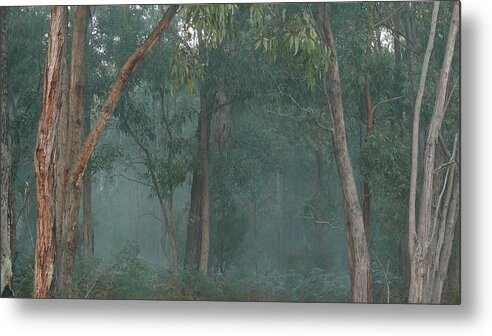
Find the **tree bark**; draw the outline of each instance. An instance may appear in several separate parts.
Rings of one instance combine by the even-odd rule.
[[[371,82],[372,60],[372,50],[371,46],[374,29],[373,24],[373,16],[374,8],[372,5],[368,17],[368,35],[366,45],[366,66],[365,73],[364,96],[367,118],[365,143],[373,131],[373,108],[371,92]],[[367,176],[363,176],[363,219],[367,243],[370,247],[370,226],[371,204],[370,189]]]
[[[8,80],[7,53],[8,47],[7,43],[8,23],[8,18],[9,14],[8,7],[0,7],[0,166],[0,219],[1,255],[0,268],[1,272],[0,279],[0,292],[2,296],[13,296],[12,291],[12,286],[15,233],[12,208],[12,155],[10,127],[10,119],[8,107]]]
[[[124,87],[130,78],[132,74],[157,42],[162,34],[171,22],[175,15],[178,7],[177,5],[170,5],[166,12],[154,30],[140,47],[135,50],[122,67],[117,78],[114,83],[107,96],[97,119],[78,156],[77,164],[74,173],[75,185],[80,187],[85,170],[90,157],[104,131],[115,108]]]
[[[93,228],[92,205],[92,175],[89,173],[85,175],[83,185],[83,243],[84,241],[83,255],[86,260],[91,260],[94,256],[94,237]],[[91,125],[90,122],[90,115],[88,108],[85,112],[84,121],[84,135],[87,136],[90,130]]]
[[[57,146],[59,154],[57,162],[57,179],[56,183],[59,187],[56,195],[60,196],[56,204],[56,222],[57,250],[55,257],[55,280],[53,286],[53,293],[55,297],[71,297],[71,288],[73,273],[73,267],[76,249],[77,227],[80,197],[80,189],[73,187],[71,172],[75,157],[80,148],[82,138],[84,111],[83,99],[85,90],[85,58],[86,38],[89,20],[89,6],[77,6],[74,19],[74,28],[72,42],[72,48],[70,74],[70,86],[65,80],[62,86],[62,103],[60,111],[60,120],[57,130]],[[68,79],[68,68],[64,73]],[[65,54],[69,51],[65,48]]]
[[[199,270],[201,274],[206,275],[208,270],[209,243],[210,239],[209,216],[209,155],[211,112],[211,100],[210,89],[202,83],[200,90],[200,104],[199,121],[196,135],[198,144],[198,158],[199,166],[195,168],[193,175],[190,208],[187,225],[187,236],[184,267]]]
[[[349,263],[352,269],[351,276],[352,298],[354,302],[372,302],[371,285],[370,262],[369,250],[365,232],[362,212],[358,197],[357,191],[348,149],[345,127],[341,85],[335,42],[324,4],[318,2],[317,7],[317,23],[320,29],[322,41],[331,49],[330,60],[330,67],[328,71],[329,87],[328,104],[333,126],[332,137],[336,162],[341,182],[346,217],[349,235],[349,245],[350,249],[349,258]]]
[[[86,260],[91,260],[94,256],[94,235],[93,228],[92,205],[92,177],[91,172],[85,175],[83,183],[83,243],[84,241],[83,255]],[[90,113],[89,109],[85,109],[84,114],[84,137],[87,137],[90,131],[91,126]]]
[[[200,121],[200,141],[201,163],[202,185],[201,189],[202,193],[201,200],[201,240],[200,251],[199,270],[202,275],[207,275],[208,269],[209,247],[210,242],[209,213],[209,148],[210,126],[209,108],[208,107],[206,94],[201,98]]]
[[[200,225],[201,221],[202,189],[203,184],[201,181],[201,173],[199,168],[196,168],[193,173],[192,180],[191,195],[190,208],[187,223],[187,231],[185,255],[184,266],[186,268],[197,269],[199,264],[201,237],[201,230]],[[197,129],[201,129],[200,124]]]
[[[314,206],[315,212],[313,215],[314,219],[315,251],[315,265],[321,269],[326,268],[327,263],[325,259],[324,243],[322,218],[323,200],[323,161],[321,149],[317,148],[314,153],[315,159],[315,166],[314,193]]]
[[[90,157],[110,118],[123,88],[136,68],[155,44],[176,13],[176,6],[169,7],[158,25],[145,41],[129,58],[122,68],[104,103],[98,119],[82,147],[81,142],[81,126],[83,102],[85,45],[89,11],[88,6],[78,6],[75,16],[70,83],[70,94],[66,80],[66,60],[68,12],[66,7],[54,6],[52,12],[42,110],[38,130],[34,162],[37,191],[37,208],[38,212],[34,296],[39,298],[54,297],[70,297],[70,292],[73,273],[73,260],[76,246],[77,228],[80,194],[85,171]],[[70,98],[70,110],[68,106],[68,98]]]
[[[36,178],[37,226],[33,297],[38,298],[45,298],[53,296],[53,283],[55,272],[55,258],[57,245],[56,228],[56,202],[58,186],[56,172],[57,150],[56,146],[58,136],[56,132],[60,117],[59,111],[63,98],[64,62],[67,33],[67,8],[63,6],[54,6],[51,10],[51,18],[46,67],[42,109],[38,128],[34,160],[34,169]]]
[[[444,193],[446,186],[446,177],[444,187],[438,189],[434,183],[436,160],[436,146],[445,113],[445,101],[449,74],[454,53],[454,48],[459,25],[459,2],[455,2],[454,6],[443,61],[437,86],[436,97],[424,151],[423,166],[423,175],[420,202],[418,230],[411,261],[412,266],[409,296],[409,303],[438,303],[443,282],[438,278],[446,275],[449,258],[443,248],[451,248],[455,224],[459,210],[459,185],[451,184],[450,188],[454,189],[450,194],[453,200],[450,207],[440,212],[440,200],[436,205],[433,201],[437,194]],[[443,214],[445,219],[440,228],[437,216]],[[439,231],[446,237],[446,247],[440,236]],[[443,259],[436,257],[436,255],[443,256]],[[452,166],[456,163],[451,160]],[[450,176],[455,176],[453,171]],[[457,145],[455,140],[455,150]]]
[[[415,269],[414,259],[412,258],[415,249],[416,229],[416,205],[418,164],[419,138],[420,129],[419,129],[421,105],[425,88],[428,67],[433,48],[439,8],[440,3],[436,1],[433,8],[431,26],[429,37],[425,53],[421,72],[419,85],[413,111],[412,149],[411,166],[411,172],[409,198],[409,211],[408,244],[408,251],[411,261],[411,273],[413,273]]]

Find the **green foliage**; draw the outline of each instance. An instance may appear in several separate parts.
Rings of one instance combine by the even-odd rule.
[[[120,148],[116,145],[111,143],[106,143],[98,145],[91,158],[88,169],[88,173],[93,174],[97,172],[102,172],[109,173],[113,171],[114,167],[117,162],[123,155]]]
[[[408,188],[410,160],[410,149],[411,139],[409,134],[394,130],[397,124],[404,124],[408,122],[406,119],[399,120],[396,118],[387,118],[389,119],[378,120],[374,130],[367,138],[364,149],[363,166],[363,172],[368,178],[372,190],[377,194],[383,196],[389,196],[395,198],[408,193]]]
[[[224,300],[243,301],[289,301],[312,302],[350,302],[350,288],[347,276],[340,276],[317,269],[313,269],[307,277],[292,271],[285,273],[274,272],[256,277],[232,271],[229,276],[205,277],[195,270],[183,269],[175,273],[154,270],[141,259],[137,246],[129,243],[121,250],[110,264],[97,260],[89,262],[82,262],[77,265],[74,286],[75,297],[107,299],[149,299],[172,300],[209,300],[220,301]]]
[[[320,39],[315,21],[309,8],[291,8],[290,4],[283,8],[280,16],[277,8],[273,9],[269,5],[257,4],[250,6],[250,18],[251,26],[257,33],[255,45],[255,49],[261,48],[266,52],[270,54],[274,60],[278,57],[285,57],[290,65],[295,65],[300,67],[309,87],[313,89],[320,70],[327,71],[330,63],[329,59],[331,52],[327,47]]]
[[[194,40],[201,44],[203,43],[205,48],[210,49],[210,48],[215,49],[235,28],[235,11],[237,11],[238,5],[236,4],[213,4],[209,5],[192,5],[186,7],[184,17],[185,17],[184,30],[185,37],[190,40]]]
[[[321,42],[312,4],[290,3],[286,4],[245,4],[183,5],[169,28],[132,76],[120,99],[110,124],[91,159],[89,173],[96,175],[93,199],[96,255],[102,259],[77,261],[74,289],[75,297],[192,300],[349,302],[351,285],[347,273],[347,243],[342,191],[331,142],[331,122],[323,73],[329,70],[331,51]],[[404,302],[409,281],[400,256],[407,237],[407,207],[410,160],[411,111],[420,69],[420,55],[426,46],[432,5],[425,3],[401,7],[398,3],[328,4],[341,75],[347,140],[357,185],[367,181],[371,191],[371,250],[384,263],[383,267],[372,258],[373,291],[376,302],[386,302],[386,282],[390,287],[390,302]],[[40,7],[11,8],[11,24],[9,28],[9,69],[11,97],[14,102],[12,125],[16,162],[16,203],[20,203],[25,182],[33,183],[32,158],[39,114],[50,8]],[[226,150],[210,147],[210,212],[211,234],[209,277],[190,269],[168,270],[162,215],[156,197],[168,206],[173,198],[178,255],[183,257],[190,196],[190,176],[200,165],[196,132],[201,103],[214,121],[218,107],[215,98],[219,91],[226,95],[231,111]],[[87,86],[86,103],[94,119],[124,60],[144,41],[164,12],[165,6],[93,6],[86,64]],[[421,128],[423,135],[430,119],[447,33],[451,4],[442,5],[422,109]],[[27,297],[32,295],[34,253],[27,247],[33,239],[24,232],[18,233],[20,250],[14,274],[16,296]],[[441,134],[448,145],[459,129],[459,85],[451,94]],[[374,109],[374,131],[366,136],[365,76],[370,76],[370,92]],[[402,46],[398,65],[390,28],[399,14]],[[456,52],[450,77],[450,89],[459,77],[459,56]],[[415,18],[417,43],[408,42],[407,21]],[[35,222],[34,199],[30,199],[25,213],[26,221]],[[444,291],[447,302],[460,301],[455,289]],[[314,153],[320,153],[321,191],[316,190],[318,163]],[[383,25],[373,28],[369,22],[377,22],[390,15]],[[113,176],[109,189],[104,174]],[[129,238],[137,240],[118,249]],[[321,231],[315,222],[324,222]]]

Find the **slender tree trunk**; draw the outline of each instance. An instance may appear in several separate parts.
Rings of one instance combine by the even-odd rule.
[[[446,244],[452,245],[452,237],[459,207],[459,184],[447,183],[448,175],[454,178],[454,168],[448,167],[444,186],[437,191],[434,183],[436,160],[436,146],[445,112],[445,101],[449,74],[453,57],[456,38],[459,27],[459,2],[455,2],[442,65],[437,85],[436,98],[424,151],[422,184],[420,202],[418,230],[416,237],[411,255],[411,276],[409,296],[409,303],[439,303],[442,284],[438,277],[446,275],[449,258],[443,248],[451,248],[448,246],[444,246],[443,235],[447,237]],[[441,195],[436,205],[433,201],[438,193],[444,195],[445,188],[450,188],[448,201],[452,196],[453,202],[444,201],[445,207],[441,208]],[[454,147],[454,156],[451,161],[451,166],[455,165],[457,146],[456,139]],[[446,219],[439,225],[438,215]]]
[[[209,214],[209,149],[210,121],[209,112],[206,95],[201,98],[200,123],[200,140],[202,185],[201,189],[202,193],[201,200],[201,240],[200,251],[199,270],[202,275],[206,275],[208,270],[209,248],[210,241]]]
[[[202,186],[200,169],[198,168],[193,172],[192,181],[190,207],[187,224],[187,233],[184,266],[186,268],[198,269],[200,252],[201,232],[200,224],[201,222],[201,207],[202,203],[201,199],[202,195]]]
[[[373,21],[374,7],[371,6],[368,19],[368,36],[366,44],[366,64],[365,75],[364,98],[367,116],[366,133],[366,143],[373,130],[373,108],[371,92],[371,82],[372,60],[372,48],[371,48],[373,32],[374,32]],[[367,176],[363,176],[363,218],[367,244],[370,247],[370,230],[371,226],[370,222],[371,208],[371,204],[370,189]]]
[[[93,228],[92,205],[92,177],[91,173],[85,174],[83,185],[83,226],[84,258],[88,260],[93,259],[94,255],[94,237]],[[89,109],[86,108],[84,112],[84,137],[87,137],[90,131],[91,125],[90,114]]]
[[[168,211],[169,215],[168,222],[168,236],[170,241],[171,249],[171,269],[176,272],[178,265],[178,254],[177,249],[176,234],[174,216],[174,197],[173,195],[174,191],[171,191],[169,199],[169,204]]]
[[[334,153],[341,182],[346,216],[349,234],[349,245],[350,249],[349,258],[349,263],[352,267],[351,277],[352,279],[352,298],[354,302],[372,302],[371,285],[370,262],[369,250],[364,227],[362,210],[359,201],[352,167],[349,155],[345,128],[341,84],[335,42],[325,7],[324,3],[317,3],[317,22],[321,32],[322,41],[331,49],[330,60],[330,67],[328,71],[329,86],[328,105],[332,120],[333,129],[332,134]]]
[[[92,181],[91,174],[87,174],[84,178],[83,191],[83,229],[84,251],[84,257],[87,261],[93,259],[94,255],[94,237],[93,230],[92,207]]]
[[[415,273],[415,260],[413,256],[415,248],[416,232],[416,201],[418,165],[419,139],[420,129],[419,130],[420,116],[420,110],[426,83],[426,79],[428,67],[433,48],[440,2],[435,1],[433,10],[430,33],[422,67],[419,86],[414,106],[413,115],[412,147],[411,170],[409,200],[409,204],[408,251],[411,261],[411,273]]]
[[[174,222],[173,200],[172,191],[169,201],[169,213],[164,197],[164,193],[158,179],[156,172],[156,163],[152,157],[148,148],[139,140],[137,136],[130,128],[126,121],[123,119],[123,124],[130,136],[141,150],[143,151],[145,158],[145,164],[149,173],[151,181],[161,209],[163,220],[163,225],[167,233],[171,246],[171,267],[174,272],[177,268],[177,247],[175,235]],[[164,246],[163,247],[163,251],[165,254]],[[162,240],[160,244],[163,244]]]
[[[7,42],[8,24],[8,18],[9,14],[8,7],[0,7],[0,166],[0,208],[1,212],[0,221],[0,237],[1,255],[0,268],[1,272],[0,281],[0,292],[2,297],[13,296],[12,291],[12,275],[14,252],[15,232],[12,208],[12,155],[11,148],[10,119],[8,107],[8,79],[7,54],[8,48]]]
[[[54,297],[70,297],[70,292],[73,273],[73,262],[76,246],[78,210],[83,178],[89,159],[106,127],[123,88],[136,68],[155,44],[176,13],[176,6],[170,6],[156,28],[145,41],[129,58],[122,68],[104,103],[98,119],[82,147],[81,142],[81,132],[84,80],[84,66],[85,44],[89,10],[87,6],[78,6],[75,15],[70,83],[70,94],[68,90],[66,64],[68,12],[66,7],[54,6],[52,10],[42,110],[38,130],[34,162],[37,192],[37,236],[34,287],[34,296],[39,298]],[[67,105],[70,96],[70,109]]]
[[[323,234],[322,214],[323,202],[323,161],[321,149],[315,149],[315,168],[316,166],[314,185],[314,206],[315,212],[313,216],[315,220],[314,226],[315,244],[315,263],[317,267],[321,268],[325,268],[326,262],[325,258],[326,252],[325,254],[323,243],[324,243]]]
[[[414,8],[415,4],[409,2],[407,12],[405,16],[405,28],[407,39],[407,41],[414,50],[417,46],[416,29],[415,18],[416,14]],[[416,83],[415,79],[416,69],[416,60],[417,58],[414,51],[409,54],[408,71],[408,75],[410,87],[410,91],[413,92],[415,91]]]

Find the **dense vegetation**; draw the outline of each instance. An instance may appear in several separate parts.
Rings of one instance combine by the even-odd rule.
[[[456,39],[458,6],[453,3],[361,3],[149,6],[2,7],[2,156],[2,193],[2,291],[11,288],[17,297],[56,297],[195,300],[421,303],[460,303],[460,246],[459,211],[460,41]]]

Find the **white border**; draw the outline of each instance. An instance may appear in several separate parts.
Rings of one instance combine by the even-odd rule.
[[[316,304],[237,303],[181,302],[50,300],[0,300],[0,332],[4,335],[153,335],[157,334],[174,335],[328,335],[332,332],[337,335],[490,335],[492,330],[492,273],[492,197],[491,172],[492,98],[491,47],[492,19],[490,15],[491,1],[462,0],[462,236],[462,306],[440,306]],[[8,1],[9,5],[54,3],[49,1]],[[115,3],[152,3],[153,1],[118,1]],[[77,3],[101,3],[92,1],[78,1]]]

